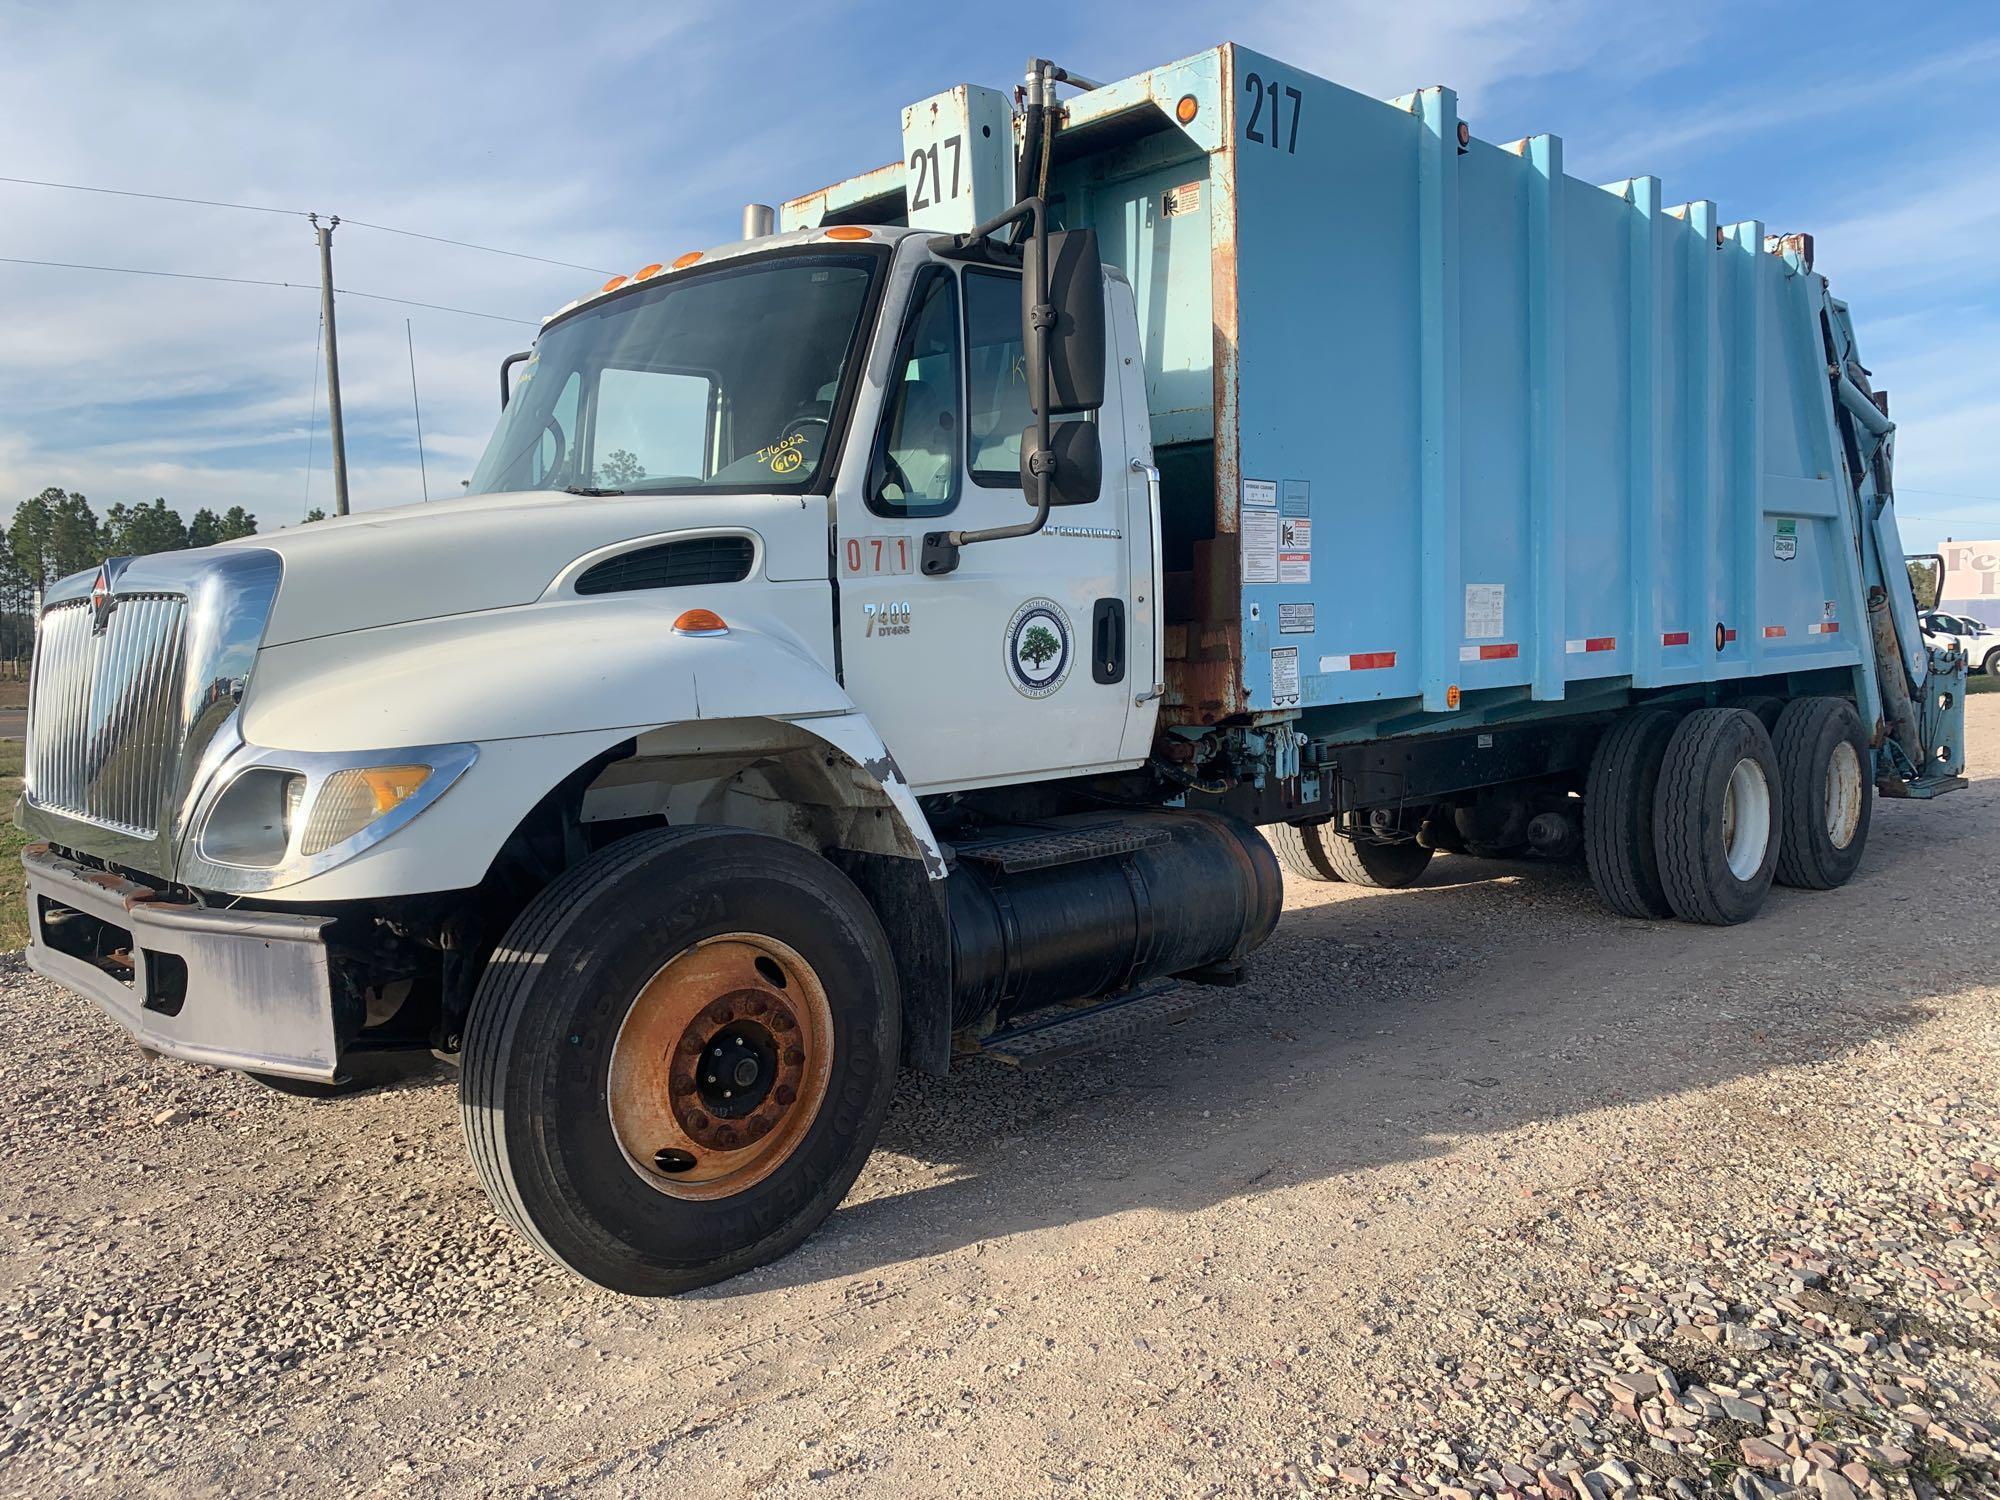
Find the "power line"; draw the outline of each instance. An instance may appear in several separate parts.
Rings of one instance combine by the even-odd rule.
[[[2000,496],[1974,494],[1965,492],[1929,490],[1900,484],[1897,488],[1900,493],[1923,494],[1944,498],[1953,498],[1988,503],[2000,504]]]
[[[0,263],[132,275],[289,289],[318,290],[314,285],[284,281],[197,273],[185,273],[153,269],[64,262],[6,256],[0,256]],[[351,289],[335,288],[338,294],[529,326],[540,326],[537,321]]]
[[[277,207],[136,191],[0,175],[2,183],[261,213],[305,217],[305,211]],[[604,269],[537,255],[343,217],[342,223],[396,235],[606,276],[615,274]]]
[[[0,182],[22,185],[114,196],[179,203],[272,214],[304,216],[300,211],[261,205],[255,205],[84,185],[44,180],[0,176]]]
[[[481,245],[475,243],[347,218],[342,218],[342,224],[373,229],[377,231],[519,259],[606,276],[616,274],[606,270],[542,256]]]

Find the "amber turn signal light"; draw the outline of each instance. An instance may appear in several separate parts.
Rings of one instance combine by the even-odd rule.
[[[724,620],[713,611],[703,608],[694,608],[683,612],[675,621],[673,629],[676,633],[689,636],[717,636],[727,634],[728,628]]]

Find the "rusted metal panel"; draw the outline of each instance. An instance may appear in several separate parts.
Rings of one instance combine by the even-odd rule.
[[[889,225],[903,225],[906,215],[906,165],[899,160],[783,202],[778,213],[780,231],[817,228],[823,225],[854,223]]]

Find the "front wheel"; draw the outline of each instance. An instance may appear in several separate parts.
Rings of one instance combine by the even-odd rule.
[[[474,1166],[499,1212],[550,1256],[583,1277],[618,1292],[660,1296],[707,1285],[786,1254],[833,1212],[869,1154],[892,1095],[900,1032],[900,998],[887,938],[859,890],[827,861],[780,839],[727,828],[685,828],[643,832],[600,851],[547,888],[519,917],[486,968],[466,1029],[460,1107]]]
[[[1983,660],[1980,669],[1984,674],[1990,677],[2000,677],[2000,647],[1997,647],[1987,653]]]

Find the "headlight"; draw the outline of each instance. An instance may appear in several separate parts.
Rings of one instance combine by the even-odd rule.
[[[240,746],[227,757],[217,777],[221,787],[199,819],[197,837],[181,877],[190,883],[240,891],[273,889],[336,865],[389,836],[446,791],[478,756],[475,745],[457,744],[382,751],[383,764],[368,764],[362,755],[319,752],[283,752]]]
[[[202,856],[218,864],[263,868],[278,865],[289,852],[292,830],[306,789],[306,778],[298,773],[275,768],[252,768],[237,776],[218,799],[203,826],[200,840]]]

